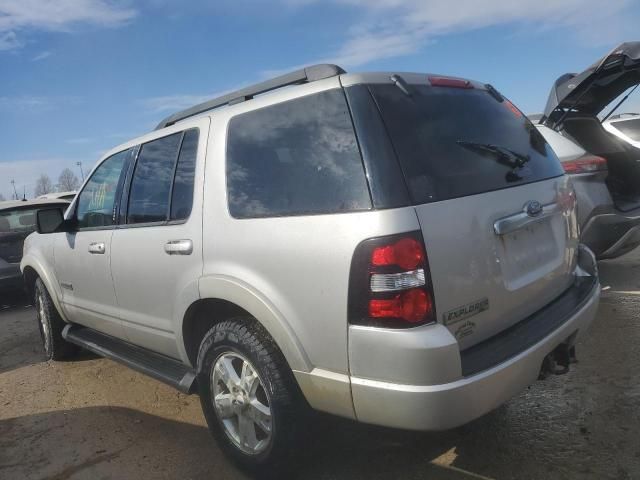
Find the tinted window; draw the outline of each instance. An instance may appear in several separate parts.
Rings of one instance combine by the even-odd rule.
[[[193,190],[197,150],[199,134],[197,129],[193,129],[185,132],[177,164],[172,194],[170,220],[183,220],[189,217],[192,208],[193,198]]]
[[[10,263],[19,263],[22,257],[24,238],[36,229],[36,209],[31,209],[19,208],[17,209],[0,211],[0,259]],[[49,208],[48,205],[43,208]],[[51,205],[52,208],[57,205]]]
[[[82,191],[79,195],[76,212],[79,228],[110,226],[114,225],[114,210],[116,194],[121,174],[130,151],[128,150],[111,156],[98,167]]]
[[[227,181],[230,213],[237,218],[341,212],[369,209],[371,204],[363,167],[345,98],[342,90],[332,90],[286,102],[237,116],[230,121],[227,151]]]
[[[127,223],[131,224],[166,221],[169,210],[169,197],[180,141],[183,134],[177,133],[150,142],[143,145],[137,161],[130,189]]]
[[[564,174],[559,161],[538,130],[507,100],[501,102],[484,90],[411,85],[413,95],[409,96],[393,85],[372,85],[370,89],[379,106],[406,179],[413,201],[418,204],[485,192],[541,180]]]
[[[32,232],[35,231],[36,225],[36,209],[17,209],[13,210],[0,211],[0,234],[5,233]],[[43,208],[49,208],[47,206]]]
[[[633,140],[636,141],[640,140],[640,118],[638,119],[611,122],[613,126]]]

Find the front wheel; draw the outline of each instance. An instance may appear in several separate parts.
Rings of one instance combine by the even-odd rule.
[[[292,374],[282,354],[264,328],[251,318],[237,318],[216,324],[205,336],[201,344],[198,357],[198,385],[203,411],[210,430],[222,449],[242,467],[250,470],[278,474],[290,468],[289,459],[295,446],[304,410],[301,396]]]
[[[39,329],[44,350],[47,360],[61,360],[69,358],[73,356],[78,352],[79,348],[63,339],[62,334],[65,324],[57,310],[42,280],[38,278],[35,283],[34,307],[35,306]]]

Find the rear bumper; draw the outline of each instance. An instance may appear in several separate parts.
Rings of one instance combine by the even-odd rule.
[[[613,209],[610,212],[595,214],[588,219],[582,228],[581,242],[591,248],[599,259],[615,258],[629,252],[640,245],[640,209],[634,210],[623,214]]]
[[[589,287],[574,308],[564,314],[553,331],[525,349],[496,365],[468,376],[463,376],[463,362],[456,342],[444,326],[435,325],[413,330],[409,336],[391,334],[392,341],[374,344],[383,338],[368,331],[358,331],[358,327],[350,327],[350,362],[352,371],[351,384],[354,409],[358,420],[367,423],[412,430],[444,430],[464,424],[496,408],[523,390],[538,378],[544,358],[560,344],[568,340],[572,342],[584,335],[596,314],[600,292],[600,287],[596,277],[595,260],[592,255],[581,255],[581,264],[588,262],[578,273],[590,279]],[[423,379],[429,382],[406,382],[410,377]],[[378,372],[374,375],[364,376],[363,372]],[[393,371],[399,380],[392,379]]]

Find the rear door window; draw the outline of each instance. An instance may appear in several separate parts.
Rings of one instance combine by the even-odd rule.
[[[370,89],[378,105],[404,174],[413,202],[419,204],[443,200],[520,185],[562,175],[563,171],[557,158],[542,136],[529,120],[507,100],[500,102],[486,90],[411,85],[411,97],[394,85],[370,85]]]
[[[172,193],[170,220],[176,221],[187,219],[191,212],[193,201],[194,180],[199,136],[199,131],[196,129],[185,131],[183,139],[176,169]]]
[[[138,157],[130,189],[127,224],[166,222],[169,211],[170,194],[174,171],[178,154],[182,133],[177,133],[147,143],[143,145]]]
[[[371,209],[371,202],[361,157],[343,91],[335,89],[303,97],[236,116],[230,122],[228,130],[227,155],[227,183],[230,214],[237,218],[336,213]]]

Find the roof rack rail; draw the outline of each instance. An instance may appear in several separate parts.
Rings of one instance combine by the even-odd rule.
[[[291,85],[311,82],[335,76],[345,73],[347,72],[337,65],[327,64],[318,64],[279,76],[274,78],[233,92],[199,104],[171,115],[162,120],[157,126],[155,130],[161,129],[174,124],[182,120],[219,107],[227,105],[231,105],[252,99],[254,96]]]

